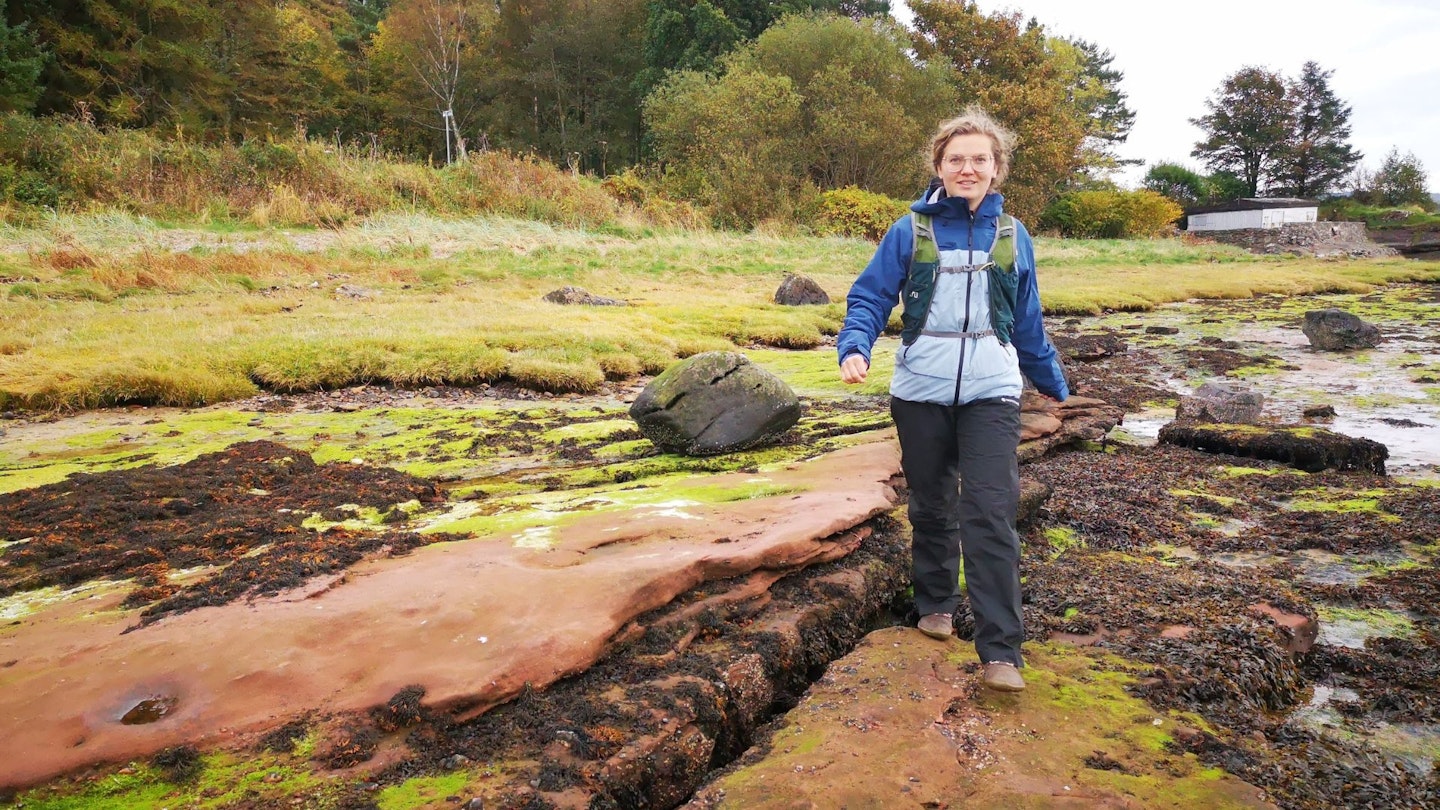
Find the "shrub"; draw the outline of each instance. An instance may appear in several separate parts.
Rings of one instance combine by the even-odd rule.
[[[866,239],[872,242],[879,242],[894,222],[908,213],[908,204],[903,201],[850,186],[842,189],[827,191],[820,195],[819,210],[814,221],[815,230],[822,235],[836,235]]]
[[[602,181],[601,185],[609,194],[622,202],[638,207],[644,205],[651,195],[650,185],[640,174],[635,167],[630,167],[621,172],[608,176]]]
[[[1152,238],[1166,232],[1183,213],[1179,205],[1159,193],[1146,189],[1135,191],[1102,190],[1073,192],[1063,195],[1050,204],[1042,214],[1039,225],[1042,229],[1053,230],[1072,238]]]
[[[1123,235],[1128,238],[1155,238],[1172,230],[1176,221],[1183,215],[1183,208],[1174,201],[1156,192],[1146,189],[1130,192],[1121,192],[1120,206],[1123,218]]]

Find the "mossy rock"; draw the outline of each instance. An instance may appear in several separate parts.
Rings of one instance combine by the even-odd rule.
[[[631,406],[630,413],[644,435],[662,450],[690,455],[713,455],[746,449],[777,438],[797,422],[801,413],[797,396],[780,378],[751,363],[745,355],[735,352],[707,352],[690,357],[670,367],[647,386]]]
[[[1367,471],[1384,476],[1388,449],[1384,444],[1367,439],[1347,436],[1320,428],[1287,426],[1271,427],[1248,425],[1197,423],[1176,421],[1162,427],[1158,436],[1159,442],[1208,452],[1279,461],[1307,472],[1318,472],[1325,469]]]

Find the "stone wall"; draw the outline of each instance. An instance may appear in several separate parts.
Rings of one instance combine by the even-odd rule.
[[[1376,244],[1370,240],[1364,222],[1316,222],[1312,223],[1288,223],[1276,228],[1259,228],[1197,232],[1194,236],[1243,247],[1253,252],[1271,254],[1288,253],[1321,257],[1334,256],[1370,257],[1396,255],[1395,249]]]

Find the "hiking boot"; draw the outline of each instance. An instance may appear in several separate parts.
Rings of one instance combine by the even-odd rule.
[[[933,613],[922,616],[917,625],[918,629],[927,636],[940,639],[947,639],[953,637],[953,625],[952,614],[946,613]]]
[[[1017,667],[1010,663],[997,661],[984,664],[983,668],[982,683],[988,688],[1005,692],[1016,692],[1023,691],[1026,685]]]

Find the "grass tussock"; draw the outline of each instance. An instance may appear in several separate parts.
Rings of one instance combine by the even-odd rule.
[[[302,392],[369,383],[408,387],[509,381],[545,393],[594,392],[607,383],[660,372],[677,359],[716,349],[764,347],[806,349],[824,346],[843,323],[845,292],[874,249],[858,239],[664,230],[619,233],[502,218],[459,221],[405,213],[333,230],[312,245],[285,231],[195,232],[109,216],[72,219],[76,232],[16,231],[30,240],[28,251],[0,254],[0,408],[77,409],[128,403],[195,405],[244,397],[260,391]],[[1148,309],[1168,301],[1362,289],[1400,280],[1440,280],[1440,267],[1401,260],[1339,261],[1255,256],[1226,247],[1170,241],[1146,242],[1039,240],[1041,294],[1051,314]],[[785,275],[795,271],[814,278],[835,302],[825,306],[780,307],[771,298]],[[543,301],[544,294],[567,284],[628,303],[624,306],[564,306]],[[228,240],[220,247],[196,242],[207,233]]]
[[[472,153],[466,161],[440,167],[403,162],[358,146],[341,146],[299,138],[256,140],[216,145],[135,130],[101,130],[87,123],[0,114],[0,163],[10,167],[0,188],[0,220],[13,224],[37,225],[53,212],[111,211],[168,220],[239,225],[257,228],[335,228],[384,212],[416,212],[438,215],[504,215],[573,227],[697,226],[704,219],[685,205],[651,206],[626,203],[609,194],[599,180],[566,172],[534,157],[498,152]]]

